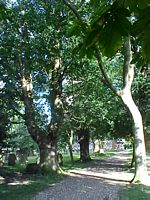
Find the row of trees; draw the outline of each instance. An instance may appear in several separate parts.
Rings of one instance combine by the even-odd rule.
[[[67,0],[57,1],[35,1],[24,0],[11,3],[8,1],[1,3],[1,62],[0,71],[1,84],[0,91],[2,107],[7,118],[2,125],[2,133],[6,132],[4,128],[13,122],[13,116],[18,116],[17,121],[25,124],[29,133],[38,146],[40,153],[40,164],[43,169],[50,169],[57,171],[59,167],[57,161],[57,145],[60,137],[71,145],[72,132],[78,133],[81,150],[81,160],[89,159],[88,144],[90,132],[93,138],[114,137],[118,137],[117,133],[124,133],[125,137],[133,132],[134,136],[135,150],[135,160],[136,166],[135,180],[144,182],[147,176],[146,159],[143,125],[141,114],[133,99],[133,93],[137,102],[142,102],[139,98],[141,94],[140,90],[137,86],[142,88],[142,84],[143,77],[139,78],[137,73],[144,68],[147,77],[150,56],[148,46],[150,31],[148,22],[149,18],[150,9],[148,0],[140,1],[134,3],[130,0],[122,1],[82,1],[78,0],[73,3]],[[134,69],[137,77],[134,83],[134,94],[132,91],[131,86],[134,79]],[[141,106],[144,118],[148,108]],[[148,98],[147,96],[140,98],[143,100],[148,104]],[[131,116],[133,118],[134,129],[132,132],[131,123]],[[131,115],[128,114],[126,108],[130,111]],[[123,101],[119,101],[119,97]]]

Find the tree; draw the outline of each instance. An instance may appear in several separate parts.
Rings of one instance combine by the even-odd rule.
[[[6,147],[6,143],[5,141],[7,137],[7,134],[9,130],[10,126],[9,113],[6,109],[2,108],[2,105],[0,105],[0,152],[2,148],[5,147]]]
[[[6,92],[4,96],[6,100],[6,106],[13,110],[22,117],[32,138],[37,144],[40,150],[40,162],[41,168],[51,170],[58,171],[57,154],[57,142],[63,118],[63,90],[62,83],[64,78],[65,70],[68,65],[66,59],[68,55],[64,51],[66,50],[63,25],[66,23],[66,14],[61,11],[60,2],[50,2],[36,1],[32,2],[27,0],[28,1],[16,1],[12,6],[8,8],[6,3],[7,16],[1,20],[2,35],[1,39],[2,53],[2,79],[5,84],[5,88]],[[42,108],[42,104],[38,103],[41,101],[45,101],[48,105]],[[49,109],[48,116],[42,114],[45,109]],[[12,96],[10,99],[10,93]]]
[[[147,51],[148,48],[147,43],[149,40],[149,27],[142,27],[141,22],[148,25],[149,15],[148,11],[149,7],[145,0],[143,3],[138,2],[138,6],[131,3],[131,1],[117,1],[109,2],[103,1],[103,3],[98,2],[90,1],[90,6],[92,6],[92,11],[90,27],[88,24],[86,27],[87,33],[85,34],[85,25],[83,32],[81,28],[82,35],[85,35],[86,38],[80,46],[80,50],[82,47],[82,53],[90,55],[88,53],[95,55],[96,59],[97,59],[100,70],[105,81],[108,86],[115,94],[121,98],[125,105],[129,110],[132,115],[134,123],[134,132],[135,154],[135,175],[133,179],[138,182],[146,183],[147,178],[146,155],[144,138],[143,125],[141,114],[134,101],[132,97],[131,85],[133,81],[134,76],[134,72],[135,62],[132,63],[132,46],[131,41],[132,37],[132,29],[134,33],[134,37],[140,39],[142,45],[141,46],[143,50],[143,56],[146,62],[150,60]],[[105,70],[105,66],[103,62],[102,55],[109,57],[113,57],[117,52],[123,54],[122,86],[118,87],[111,82]],[[78,12],[74,12],[75,7],[73,7],[70,2],[70,6],[69,6],[76,16],[78,20],[78,26],[83,27],[80,21],[82,20]],[[135,23],[128,19],[135,10],[134,16],[137,20]],[[137,29],[135,30],[132,25],[131,22],[134,24]],[[144,17],[146,12],[146,20]],[[140,30],[142,34],[138,32]]]

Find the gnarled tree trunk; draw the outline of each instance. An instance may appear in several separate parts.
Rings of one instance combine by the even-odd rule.
[[[57,143],[57,136],[59,128],[59,121],[61,122],[62,115],[63,114],[59,112],[60,109],[62,113],[62,110],[58,104],[58,97],[56,91],[53,91],[55,95],[51,95],[51,108],[52,112],[51,113],[51,117],[52,119],[50,123],[47,127],[47,131],[42,129],[38,124],[36,117],[36,109],[35,109],[32,96],[33,96],[32,91],[33,86],[32,85],[32,80],[31,73],[27,72],[25,73],[27,74],[23,73],[21,74],[22,92],[23,96],[22,99],[24,103],[25,109],[25,118],[24,116],[26,126],[27,126],[28,131],[33,139],[37,144],[39,148],[40,152],[40,165],[43,171],[47,172],[53,170],[51,171],[56,171],[60,168],[59,167],[57,163],[57,149],[56,151]]]

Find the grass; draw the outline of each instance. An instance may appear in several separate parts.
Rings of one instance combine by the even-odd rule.
[[[34,195],[61,180],[64,178],[60,175],[52,173],[48,175],[44,176],[39,174],[35,175],[24,174],[25,169],[25,165],[21,165],[18,163],[14,166],[16,167],[5,166],[1,167],[0,170],[0,200],[10,200],[14,199],[19,200],[28,200]],[[79,162],[79,154],[74,154],[74,163],[71,163],[70,158],[71,157],[67,154],[63,155],[64,165],[62,168],[65,172],[72,169],[83,168],[94,165],[96,161],[97,160],[106,158],[114,154],[114,152],[108,152],[104,154],[95,154],[91,155],[92,160],[88,162]],[[5,178],[3,184],[2,179],[2,178]],[[29,161],[33,160],[33,158],[32,157]]]
[[[63,170],[67,172],[67,171],[75,169],[79,169],[80,167],[80,169],[92,166],[96,164],[96,160],[100,160],[105,159],[108,157],[112,156],[115,152],[116,151],[109,151],[109,152],[98,154],[100,153],[95,153],[91,155],[91,160],[87,161],[88,162],[83,162],[79,161],[80,154],[79,156],[79,154],[75,154],[73,155],[74,159],[74,161],[75,162],[71,163],[69,154],[65,154],[63,155],[64,165],[62,167]]]
[[[11,182],[11,185],[7,184],[1,185],[0,188],[0,199],[3,200],[10,200],[14,199],[19,200],[25,200],[29,199],[34,195],[40,191],[41,191],[49,186],[50,186],[50,184],[54,183],[60,180],[61,179],[59,175],[55,175],[53,176],[51,175],[47,176],[37,175],[35,176],[31,176],[31,177],[26,179],[26,181],[22,181],[22,180],[18,182],[18,181],[13,183],[13,185]]]
[[[0,200],[10,200],[14,199],[19,200],[28,200],[33,196],[39,192],[43,190],[52,184],[54,184],[59,181],[62,180],[62,176],[57,174],[52,173],[44,176],[45,175],[38,174],[36,175],[22,174],[24,171],[24,166],[22,166],[16,165],[15,167],[5,166],[0,168],[0,182],[2,182],[0,185]],[[4,183],[1,181],[3,181],[2,178],[7,178],[6,179],[4,179]]]
[[[149,200],[150,198],[150,188],[149,186],[139,185],[130,185],[132,186],[125,188],[127,189],[123,189],[123,191],[121,193],[124,200]],[[147,166],[150,167],[150,154],[147,154]],[[133,169],[132,169],[133,171],[135,170]]]
[[[132,186],[128,188],[123,190],[122,192],[122,196],[124,200],[149,200],[150,198],[150,187],[141,185],[135,185],[133,186]]]

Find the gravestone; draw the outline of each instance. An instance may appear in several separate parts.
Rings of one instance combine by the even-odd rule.
[[[8,165],[10,166],[14,166],[16,161],[16,155],[12,153],[10,155],[9,153],[8,160]]]
[[[36,174],[40,172],[40,166],[36,163],[29,163],[28,165],[27,163],[26,169],[26,173],[32,174]]]

